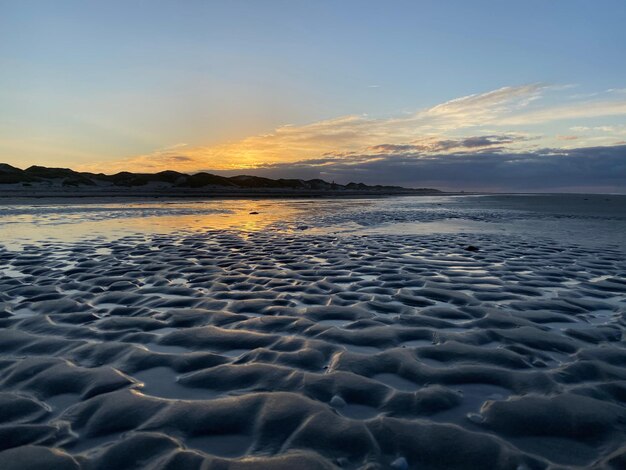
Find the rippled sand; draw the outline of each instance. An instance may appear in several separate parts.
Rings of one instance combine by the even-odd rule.
[[[116,217],[86,208],[4,208],[7,226],[31,225],[30,241],[14,236],[0,250],[0,468],[105,468],[235,468],[476,468],[531,469],[572,467],[624,468],[626,464],[626,258],[618,236],[604,246],[575,242],[578,225],[606,224],[605,236],[625,221],[620,212],[563,213],[506,207],[462,207],[468,202],[433,199],[425,207],[390,201],[358,201],[343,207],[327,203],[231,202],[231,206],[181,208],[191,213],[168,209],[160,215],[179,220],[167,229],[158,214],[135,217],[160,229],[136,229],[132,213]],[[97,234],[97,226],[116,220],[127,223],[135,234]],[[531,225],[561,227],[561,232],[538,236]],[[223,222],[232,214],[252,224]],[[79,230],[90,223],[91,237]]]

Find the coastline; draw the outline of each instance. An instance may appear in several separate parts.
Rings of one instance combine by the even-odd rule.
[[[15,201],[24,200],[26,204],[34,200],[49,199],[59,199],[67,201],[80,200],[81,203],[90,201],[100,202],[106,199],[111,199],[120,202],[125,199],[133,201],[144,199],[168,200],[213,199],[289,199],[311,198],[348,199],[406,196],[439,196],[472,195],[468,193],[460,193],[437,191],[408,190],[404,191],[348,190],[329,191],[299,190],[278,190],[266,189],[252,190],[248,189],[210,190],[144,190],[89,190],[54,190],[48,191],[27,189],[23,190],[4,190],[0,187],[0,204],[11,204]]]

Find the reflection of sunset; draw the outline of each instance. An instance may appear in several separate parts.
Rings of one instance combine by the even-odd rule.
[[[33,240],[39,241],[49,238],[69,241],[94,236],[116,237],[136,233],[201,232],[215,230],[236,230],[244,233],[267,230],[289,230],[298,218],[298,214],[311,209],[311,204],[305,201],[247,200],[217,200],[199,202],[195,201],[175,203],[156,203],[150,202],[122,204],[86,204],[70,211],[65,211],[67,206],[61,205],[42,207],[36,211],[28,211],[4,216],[0,229],[0,238],[26,241]],[[33,232],[33,226],[37,227],[36,233]]]
[[[290,205],[274,204],[266,211],[263,203],[251,201],[230,209],[232,213],[201,214],[191,215],[172,215],[143,218],[130,218],[125,221],[128,228],[143,231],[158,228],[170,230],[189,230],[193,231],[214,230],[236,230],[250,232],[263,230],[280,221],[290,220],[299,210]],[[232,201],[223,201],[223,205],[231,205]],[[252,212],[258,212],[258,214],[249,214]]]

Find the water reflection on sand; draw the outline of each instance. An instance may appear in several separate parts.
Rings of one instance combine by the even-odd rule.
[[[236,199],[177,201],[140,200],[118,202],[112,199],[66,200],[33,200],[36,204],[2,202],[0,206],[0,237],[7,246],[49,240],[73,241],[88,237],[118,238],[132,233],[155,234],[201,232],[209,230],[232,230],[244,233],[263,231],[304,232],[312,234],[415,234],[448,233],[499,233],[524,234],[583,244],[626,246],[626,196],[586,195],[511,195],[507,196],[429,196],[344,199]]]

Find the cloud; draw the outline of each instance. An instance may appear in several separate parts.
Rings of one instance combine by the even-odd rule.
[[[503,87],[492,91],[464,96],[406,115],[383,119],[360,115],[348,115],[301,125],[285,125],[267,133],[246,137],[239,140],[204,146],[177,145],[145,154],[83,166],[82,170],[112,173],[123,170],[149,172],[171,169],[189,172],[200,171],[250,173],[254,170],[297,169],[303,174],[315,173],[313,166],[319,166],[318,174],[346,168],[361,175],[368,175],[368,169],[376,168],[380,177],[393,174],[407,183],[403,172],[392,172],[398,168],[411,169],[430,161],[430,168],[457,168],[461,161],[477,157],[480,164],[470,175],[478,181],[490,172],[483,166],[487,162],[495,168],[506,169],[513,175],[524,175],[519,155],[533,156],[541,148],[550,148],[558,153],[560,146],[574,140],[579,147],[596,147],[614,145],[622,134],[623,126],[603,122],[600,127],[593,119],[626,115],[626,97],[619,93],[599,93],[600,99],[581,98],[575,99],[562,93],[567,88],[538,84],[531,84],[513,87]],[[531,159],[529,165],[538,168],[549,161]],[[443,179],[433,179],[434,184],[449,186]],[[536,133],[539,125],[543,133]],[[450,184],[459,182],[451,178]]]
[[[608,116],[626,115],[626,100],[621,100],[617,101],[588,101],[562,106],[556,106],[544,109],[530,111],[506,117],[501,120],[501,125],[519,125],[545,123],[550,121],[580,119],[583,118],[594,118]]]
[[[463,127],[492,123],[497,119],[526,108],[533,102],[540,99],[543,93],[551,87],[540,84],[532,84],[515,87],[505,87],[482,94],[475,94],[455,99],[436,106],[426,111],[425,116],[434,118],[441,123]]]
[[[612,125],[605,125],[601,126],[596,126],[592,127],[586,126],[577,126],[571,127],[571,130],[575,132],[583,132],[600,133],[618,135],[626,135],[626,126]]]
[[[626,145],[608,147],[584,147],[564,150],[549,148],[516,153],[498,152],[422,155],[411,152],[380,155],[374,158],[370,155],[357,155],[341,160],[326,159],[322,167],[319,160],[270,165],[249,172],[261,176],[310,179],[317,178],[333,179],[340,184],[356,180],[370,184],[399,184],[410,187],[430,187],[458,191],[550,191],[611,192],[626,193]],[[225,175],[231,175],[237,172],[220,172]]]
[[[506,144],[511,144],[517,142],[522,142],[528,140],[526,136],[506,135],[485,135],[483,136],[473,136],[464,138],[452,139],[425,138],[416,140],[409,144],[380,144],[368,147],[366,150],[371,153],[388,154],[395,154],[411,152],[432,153],[438,153],[456,150],[456,151],[469,150],[476,151],[480,149],[499,147]]]
[[[87,170],[104,169],[109,172],[125,170],[154,171],[172,164],[172,155],[184,155],[194,160],[177,167],[184,171],[202,168],[220,169],[241,168],[252,168],[269,163],[278,163],[313,158],[328,153],[337,154],[341,152],[361,151],[365,148],[383,143],[402,144],[430,138],[440,138],[472,126],[496,123],[498,117],[512,110],[523,108],[536,99],[547,87],[540,85],[527,85],[519,87],[507,87],[481,94],[472,95],[453,100],[400,118],[378,119],[355,115],[343,116],[299,126],[282,126],[269,133],[249,137],[236,141],[201,147],[185,147],[184,151],[178,146],[102,164],[88,165],[81,168]]]
[[[170,156],[170,160],[180,163],[181,162],[192,162],[194,161],[192,157],[181,155],[172,155],[174,156]]]

